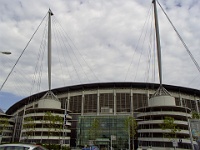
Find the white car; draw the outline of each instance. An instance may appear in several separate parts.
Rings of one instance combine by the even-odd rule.
[[[2,144],[4,145],[0,145],[0,150],[49,150],[39,145],[27,144]]]

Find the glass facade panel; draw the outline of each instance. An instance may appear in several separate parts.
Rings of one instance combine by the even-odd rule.
[[[101,113],[113,113],[114,109],[114,94],[112,93],[101,93],[99,98],[100,102],[100,109]]]
[[[116,96],[116,103],[117,107],[116,105],[117,109],[117,112],[130,112],[131,104],[130,94],[128,93],[117,93]]]
[[[74,96],[70,97],[70,101],[69,110],[73,112],[74,113],[81,113],[82,98],[82,95],[77,95],[79,96]]]
[[[84,113],[98,112],[97,111],[97,94],[87,94],[89,95],[85,95],[84,98]]]
[[[92,140],[94,144],[98,146],[98,147],[105,146],[111,142],[107,143],[106,142],[106,141],[110,141],[112,135],[116,137],[116,138],[117,139],[112,141],[113,145],[113,147],[120,149],[123,149],[128,148],[126,142],[127,144],[128,139],[128,135],[125,129],[124,124],[126,117],[127,116],[81,116],[83,117],[80,116],[78,121],[77,138],[77,143],[80,147],[81,146],[89,145],[91,140]],[[96,126],[97,128],[94,127],[94,120],[98,120]],[[92,134],[91,130],[99,131],[94,133],[96,133],[95,136]],[[101,141],[101,142],[98,141],[102,140]]]
[[[194,100],[184,99],[182,99],[183,105],[184,107],[188,107],[189,108],[193,111],[197,111],[197,109],[196,104]]]
[[[147,106],[147,94],[143,94],[135,93],[133,95],[133,108],[134,110],[138,108]]]
[[[197,112],[196,102],[193,100],[191,100],[191,104],[192,110],[193,111]]]

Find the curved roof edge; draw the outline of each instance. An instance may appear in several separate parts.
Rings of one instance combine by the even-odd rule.
[[[5,114],[5,113],[0,107],[0,114]]]
[[[92,83],[76,85],[69,86],[53,89],[52,91],[55,95],[67,92],[77,91],[82,90],[94,89],[111,88],[128,88],[132,87],[133,88],[150,89],[155,90],[159,87],[159,84],[153,83],[134,82],[105,82],[103,83]],[[6,114],[11,114],[15,112],[16,110],[29,103],[30,103],[36,99],[40,99],[47,91],[43,91],[43,92],[32,95],[21,100],[12,105],[6,112]],[[200,90],[189,88],[177,86],[169,85],[162,84],[167,90],[177,92],[181,92],[185,93],[189,95],[193,95],[200,96]]]

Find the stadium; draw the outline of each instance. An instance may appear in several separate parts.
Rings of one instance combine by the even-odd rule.
[[[173,116],[177,125],[181,127],[181,132],[178,136],[178,141],[180,138],[182,142],[178,146],[183,149],[191,149],[190,133],[188,128],[187,119],[191,117],[191,112],[199,112],[200,106],[200,91],[195,89],[188,88],[168,85],[164,85],[174,99],[174,105],[172,105],[173,101],[168,101],[168,104],[157,106],[157,109],[151,105],[149,101],[159,87],[158,84],[147,83],[119,82],[120,83],[98,83],[78,85],[54,89],[52,91],[60,101],[44,103],[45,105],[40,106],[40,99],[44,96],[46,92],[39,93],[23,99],[12,106],[5,112],[8,115],[14,116],[15,120],[15,125],[12,139],[14,143],[25,140],[22,133],[27,131],[23,130],[23,118],[28,115],[36,116],[36,127],[34,131],[33,136],[29,137],[29,140],[36,143],[45,142],[48,138],[45,134],[46,128],[42,127],[39,116],[44,116],[45,111],[49,110],[54,114],[59,114],[64,117],[64,110],[66,109],[68,113],[68,122],[65,131],[65,142],[68,146],[73,147],[89,145],[89,130],[94,118],[98,118],[100,126],[99,129],[101,131],[96,139],[96,144],[102,147],[109,147],[111,138],[112,135],[116,136],[116,140],[111,141],[114,148],[128,148],[128,135],[124,129],[124,119],[128,116],[132,116],[138,119],[138,133],[135,138],[135,146],[138,147],[139,145],[148,148],[149,146],[160,149],[163,147],[173,147],[172,143],[168,140],[167,144],[159,145],[158,139],[160,140],[165,139],[162,134],[161,128],[155,125],[155,121],[160,123],[163,118],[162,116]],[[60,131],[55,131],[54,139],[50,139],[52,143],[59,144],[61,139],[64,138],[58,136]],[[160,130],[159,134],[151,134],[150,138],[145,138],[144,135],[149,136],[148,133],[152,133],[151,130]],[[160,116],[159,118],[154,116],[150,119],[148,116],[155,114],[155,110]],[[151,123],[144,122],[149,120]],[[41,106],[44,109],[40,109]],[[154,125],[151,126],[152,122]],[[145,113],[147,117],[145,118]]]
[[[50,9],[48,13],[49,18],[48,27],[48,82],[49,90],[34,94],[23,99],[14,104],[4,113],[1,110],[1,143],[13,142],[32,143],[63,145],[72,148],[78,148],[89,147],[94,145],[103,150],[111,149],[116,149],[120,150],[125,149],[166,150],[174,148],[178,150],[195,149],[199,149],[198,145],[198,141],[200,137],[199,130],[200,91],[196,89],[171,85],[164,85],[162,82],[162,73],[161,54],[158,25],[158,22],[155,22],[156,28],[156,39],[158,58],[159,84],[144,82],[118,82],[92,83],[68,86],[51,89],[51,17],[53,14]],[[193,116],[197,113],[197,117]],[[155,0],[154,5],[156,6]]]

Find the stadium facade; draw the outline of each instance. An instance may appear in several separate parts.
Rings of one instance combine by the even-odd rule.
[[[46,92],[39,93],[23,99],[12,106],[6,111],[6,115],[13,116],[14,123],[11,141],[14,142],[25,142],[25,139],[37,143],[45,143],[51,139],[51,143],[59,144],[61,142],[68,146],[72,147],[83,146],[92,144],[89,135],[90,130],[95,119],[98,119],[99,123],[98,131],[100,131],[93,141],[97,146],[109,148],[111,145],[111,136],[116,137],[112,141],[112,147],[119,149],[129,148],[129,136],[124,127],[124,122],[127,117],[131,116],[135,117],[138,123],[138,128],[134,144],[136,148],[139,146],[146,149],[151,146],[154,149],[166,149],[174,146],[173,141],[168,138],[164,137],[164,133],[169,132],[161,129],[160,125],[166,115],[174,118],[174,123],[182,130],[177,134],[176,139],[177,149],[192,149],[192,144],[197,145],[196,141],[191,136],[188,121],[192,116],[192,112],[196,112],[199,113],[200,107],[200,92],[199,90],[177,86],[165,85],[164,86],[171,95],[170,98],[163,97],[157,100],[155,99],[154,95],[159,86],[158,84],[148,83],[120,82],[115,82],[113,83],[96,83],[77,85],[54,89],[52,91],[56,96],[58,100],[57,102],[49,100],[48,96],[44,101],[44,96]],[[45,124],[42,120],[45,112],[49,111],[53,114],[57,114],[63,117],[66,116],[65,111],[67,109],[67,125],[65,125],[65,129],[53,131],[54,134],[48,137],[47,132],[48,128],[43,124]],[[26,134],[27,130],[23,129],[24,119],[29,116],[34,117],[34,122],[37,124],[31,137],[26,138]]]
[[[0,126],[2,130],[1,133],[2,142],[30,142],[50,144],[59,144],[72,147],[91,145],[95,144],[102,149],[109,149],[110,147],[116,149],[132,149],[133,147],[140,149],[168,150],[173,148],[179,150],[193,149],[198,146],[196,140],[192,137],[190,120],[192,117],[192,112],[199,114],[200,108],[200,90],[183,87],[162,84],[162,75],[161,54],[156,6],[155,0],[153,0],[154,6],[156,32],[156,36],[158,55],[159,77],[160,84],[146,83],[121,82],[109,83],[95,83],[78,85],[59,88],[51,90],[51,17],[53,14],[49,9],[48,34],[48,75],[49,91],[35,94],[21,100],[12,106],[4,113],[0,113],[1,117],[0,121],[3,121]],[[128,131],[125,127],[125,122],[128,117],[133,117],[138,123],[136,135],[131,139],[131,130],[129,125]],[[173,127],[163,129],[162,125],[166,116],[173,119],[172,123]],[[178,130],[172,131],[176,126]]]

